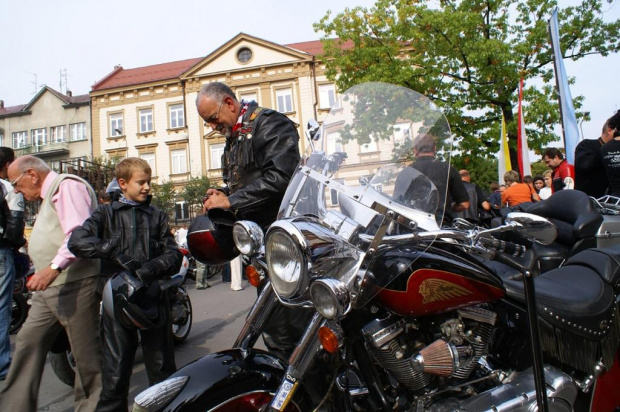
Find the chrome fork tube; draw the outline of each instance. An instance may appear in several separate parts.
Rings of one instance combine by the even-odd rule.
[[[318,336],[318,330],[328,322],[317,313],[315,313],[304,334],[289,359],[289,365],[285,375],[270,405],[270,410],[283,411],[293,396],[301,380],[312,365],[321,346]]]
[[[237,348],[246,349],[253,347],[259,337],[265,325],[270,318],[274,310],[278,304],[278,300],[269,280],[268,280],[263,289],[255,302],[246,319],[244,325],[234,343],[232,347]]]

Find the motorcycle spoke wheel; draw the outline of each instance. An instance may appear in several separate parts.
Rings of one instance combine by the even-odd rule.
[[[254,392],[242,395],[228,401],[211,410],[211,412],[254,412],[266,410],[273,397],[272,393],[266,392]],[[303,412],[292,400],[287,406],[284,412]]]
[[[190,332],[192,324],[192,309],[191,302],[185,291],[180,291],[180,293],[184,293],[184,297],[182,298],[181,302],[184,308],[185,314],[177,323],[172,323],[172,329],[173,339],[176,344],[184,342],[187,338]]]
[[[25,321],[27,316],[28,310],[28,305],[25,297],[21,294],[13,294],[12,301],[12,313],[11,322],[9,328],[9,333],[13,334],[17,332]]]

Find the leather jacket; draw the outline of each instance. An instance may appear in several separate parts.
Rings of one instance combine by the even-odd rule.
[[[298,144],[299,138],[295,123],[279,112],[259,107],[256,102],[251,102],[242,120],[242,125],[237,138],[228,138],[223,157],[223,178],[228,187],[224,190],[229,197],[230,208],[239,219],[245,219],[253,221],[264,227],[275,221],[279,207],[290,179],[300,160],[300,156]]]
[[[84,223],[73,231],[68,243],[69,250],[77,256],[85,258],[101,258],[101,273],[109,275],[124,269],[115,262],[121,255],[126,255],[142,265],[137,272],[143,280],[161,279],[176,274],[180,269],[183,257],[173,236],[168,226],[168,216],[160,209],[150,205],[150,196],[148,201],[137,206],[133,206],[117,201],[107,204],[100,205]]]

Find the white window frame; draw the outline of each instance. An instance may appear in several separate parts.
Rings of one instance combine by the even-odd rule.
[[[86,135],[86,124],[85,122],[82,122],[78,123],[70,124],[70,141],[75,141],[84,140],[87,138]]]
[[[139,126],[139,133],[149,133],[154,131],[154,127],[153,108],[143,108],[138,110]]]
[[[27,147],[28,143],[28,132],[26,131],[20,131],[18,132],[13,132],[12,135],[13,148],[16,149]]]
[[[292,88],[283,88],[279,89],[276,89],[275,93],[276,97],[277,110],[281,113],[289,113],[293,112],[293,97]]]
[[[110,131],[109,136],[113,137],[122,136],[126,133],[125,132],[123,126],[123,113],[113,113],[109,115]]]
[[[67,142],[66,133],[66,127],[65,125],[61,125],[59,126],[51,127],[50,130],[50,135],[51,133],[50,140],[53,143]]]
[[[341,136],[339,132],[333,132],[335,133],[331,133],[326,136],[326,143],[327,147],[325,148],[327,153],[343,152],[344,151],[343,146],[341,140]]]
[[[151,175],[153,176],[157,176],[156,169],[156,156],[154,152],[145,152],[147,153],[142,153],[138,156],[147,162],[151,168]]]
[[[37,129],[31,129],[31,131],[32,145],[38,147],[44,146],[48,144],[47,135],[47,128],[39,128]]]
[[[210,169],[222,169],[222,156],[224,152],[225,143],[219,143],[217,144],[212,144],[209,146],[210,154]]]
[[[248,102],[253,101],[258,102],[258,93],[255,91],[249,91],[245,92],[240,92],[239,95],[240,100],[242,100]]]
[[[187,220],[190,218],[189,215],[189,205],[187,202],[183,201],[178,201],[176,202],[175,203],[175,219],[176,221],[181,220]],[[177,212],[181,212],[180,214]]]
[[[370,139],[372,140],[368,143],[359,145],[360,149],[360,153],[370,153],[377,152],[378,150],[378,142],[374,140],[374,139],[371,135]]]
[[[334,84],[320,84],[319,87],[319,103],[321,109],[330,109],[333,107],[337,107],[338,102],[337,98]]]
[[[169,112],[170,128],[173,129],[185,127],[184,114],[184,107],[182,102],[177,104],[171,104],[169,107]]]
[[[178,174],[187,173],[187,151],[184,147],[183,149],[175,149],[170,151],[171,157],[171,174]]]

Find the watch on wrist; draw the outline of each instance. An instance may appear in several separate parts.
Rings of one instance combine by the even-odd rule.
[[[53,263],[51,263],[50,266],[51,269],[56,270],[60,273],[61,271],[62,273],[62,269],[57,265]]]

